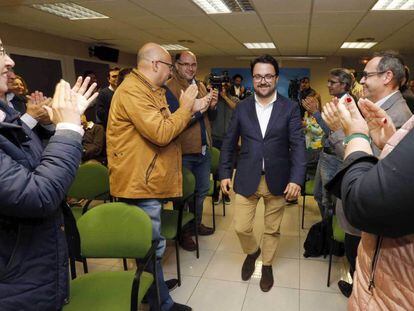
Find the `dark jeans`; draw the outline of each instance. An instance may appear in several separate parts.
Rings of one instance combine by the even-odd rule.
[[[345,233],[345,239],[344,244],[345,250],[345,254],[349,263],[350,263],[350,272],[352,279],[356,268],[356,264],[357,252],[361,237],[352,235]]]
[[[156,252],[157,258],[157,273],[159,289],[160,293],[161,309],[163,311],[170,310],[174,302],[173,301],[169,293],[169,291],[165,283],[161,263],[161,259],[163,255],[165,250],[166,244],[165,238],[161,234],[161,221],[162,201],[157,199],[126,199],[120,198],[119,201],[125,202],[132,205],[135,205],[145,211],[149,216],[151,220],[152,224],[152,235],[153,240],[158,240],[159,242]],[[149,290],[147,295],[150,307],[152,310],[156,305],[156,292],[155,283],[153,283]]]
[[[201,154],[183,155],[182,161],[183,166],[187,168],[192,172],[195,177],[196,184],[195,187],[195,207],[190,204],[190,211],[194,212],[194,208],[196,208],[197,214],[197,224],[200,225],[202,220],[203,208],[204,200],[209,190],[210,184],[210,178],[211,156],[210,150],[207,148],[205,156]]]
[[[318,204],[321,214],[322,218],[326,218],[328,214],[328,210],[333,210],[335,205],[335,198],[325,189],[325,185],[333,178],[342,163],[342,161],[335,156],[326,153],[322,151],[320,154],[315,177],[314,188],[314,197]]]

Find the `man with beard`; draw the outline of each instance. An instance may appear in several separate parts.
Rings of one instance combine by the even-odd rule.
[[[243,250],[247,255],[242,267],[241,276],[244,281],[249,280],[254,271],[256,259],[260,256],[261,251],[253,232],[253,225],[257,204],[260,198],[264,199],[265,210],[264,217],[265,228],[263,237],[262,256],[263,265],[260,286],[263,292],[269,291],[274,283],[273,279],[272,264],[279,240],[279,228],[283,215],[286,201],[296,200],[301,190],[301,186],[304,180],[306,166],[305,143],[299,106],[277,93],[276,89],[279,73],[279,67],[277,62],[271,55],[263,55],[253,60],[251,64],[255,96],[251,96],[239,103],[234,111],[221,151],[219,174],[223,193],[228,194],[231,187],[231,180],[233,169],[233,156],[240,136],[241,138],[241,149],[238,159],[238,164],[234,182],[235,196],[235,211],[234,215],[235,227]]]

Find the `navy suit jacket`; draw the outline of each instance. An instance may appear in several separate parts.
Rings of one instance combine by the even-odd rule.
[[[302,186],[304,182],[306,166],[305,142],[299,106],[277,93],[277,99],[274,103],[264,139],[262,135],[255,107],[255,96],[251,96],[240,102],[234,111],[221,149],[219,173],[220,179],[232,178],[233,161],[239,137],[241,137],[241,149],[238,159],[234,187],[235,192],[247,197],[256,192],[261,178],[262,166],[262,160],[264,159],[265,176],[268,188],[273,195],[282,195],[288,183],[293,182]]]

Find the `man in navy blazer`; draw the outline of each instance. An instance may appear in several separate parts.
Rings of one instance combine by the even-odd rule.
[[[252,60],[251,65],[255,94],[240,102],[234,111],[221,151],[219,174],[223,193],[228,194],[231,187],[231,179],[233,171],[233,159],[240,136],[241,146],[234,183],[235,197],[235,229],[243,249],[247,256],[243,264],[241,275],[243,280],[248,280],[254,272],[255,262],[261,252],[263,261],[262,274],[260,285],[262,291],[268,292],[273,284],[272,263],[279,240],[279,228],[287,201],[293,201],[298,198],[305,176],[306,161],[305,150],[305,140],[303,132],[299,106],[277,93],[276,89],[279,72],[278,62],[271,55],[264,55]],[[261,251],[253,233],[253,226],[257,203],[263,196],[265,207],[264,217],[265,227]]]

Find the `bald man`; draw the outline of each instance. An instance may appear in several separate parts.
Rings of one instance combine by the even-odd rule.
[[[153,239],[158,241],[157,255],[158,283],[160,288],[161,310],[191,310],[190,307],[173,302],[163,278],[162,268],[160,262],[165,250],[165,240],[160,233],[160,221],[163,199],[182,196],[182,179],[181,148],[176,138],[186,127],[195,112],[201,109],[205,109],[203,101],[194,102],[198,93],[196,85],[181,93],[179,98],[180,106],[173,114],[169,109],[166,100],[163,86],[170,76],[172,68],[171,57],[165,49],[155,43],[147,43],[138,52],[137,68],[133,70],[116,90],[111,103],[107,132],[107,151],[110,176],[110,184],[111,194],[123,201],[140,207],[150,216],[153,226]],[[148,296],[151,309],[156,307],[156,290],[154,284],[150,289]]]

